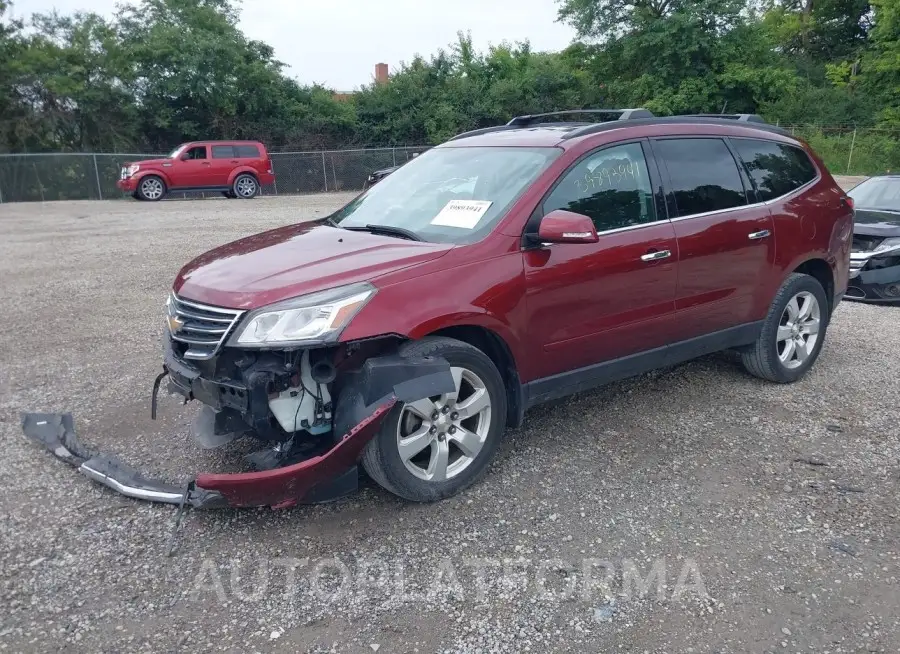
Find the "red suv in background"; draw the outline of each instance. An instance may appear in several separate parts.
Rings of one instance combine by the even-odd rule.
[[[171,191],[220,191],[228,198],[250,199],[258,194],[261,186],[274,183],[274,175],[271,161],[264,145],[255,141],[211,141],[207,142],[191,142],[180,145],[165,158],[144,160],[123,165],[117,187],[141,200],[158,201]]]
[[[245,433],[265,447],[249,458],[257,472],[197,475],[188,486],[168,490],[105,459],[82,464],[83,472],[127,495],[204,506],[288,505],[335,496],[356,486],[358,463],[385,489],[413,501],[439,500],[460,491],[486,471],[507,428],[520,425],[530,406],[723,349],[736,349],[750,374],[777,383],[795,382],[809,370],[821,352],[830,318],[847,289],[854,215],[851,202],[807,145],[754,116],[657,118],[645,110],[597,111],[602,122],[552,122],[558,114],[517,117],[505,125],[462,134],[410,161],[327,218],[254,235],[203,254],[180,270],[167,303],[164,371],[156,380],[153,397],[167,374],[169,392],[204,404],[193,427],[194,438],[209,448]]]

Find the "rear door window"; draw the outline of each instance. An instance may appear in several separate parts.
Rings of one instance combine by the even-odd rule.
[[[732,138],[731,142],[743,161],[755,185],[760,201],[767,201],[787,194],[806,184],[816,178],[817,171],[806,153],[800,148],[786,144],[758,139]]]
[[[260,157],[260,155],[258,147],[254,145],[236,145],[234,147],[237,158],[253,158],[255,159]]]
[[[680,217],[725,210],[748,204],[746,194],[737,163],[723,140],[716,138],[679,138],[654,141],[654,150],[668,172],[672,194]]]
[[[212,158],[217,159],[228,159],[235,158],[234,147],[229,145],[212,145]]]
[[[599,232],[657,221],[654,205],[652,187],[642,147],[639,143],[630,143],[600,150],[587,156],[570,168],[544,202],[543,209],[545,214],[557,209],[561,209],[589,216]]]

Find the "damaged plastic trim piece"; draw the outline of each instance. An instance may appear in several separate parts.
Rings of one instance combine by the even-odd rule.
[[[268,471],[232,474],[202,474],[182,487],[147,478],[128,465],[112,457],[101,455],[92,456],[78,441],[71,414],[23,414],[23,431],[29,439],[41,445],[60,460],[75,467],[87,477],[123,495],[137,499],[179,505],[183,503],[196,508],[208,508],[266,506],[281,508],[294,505],[312,490],[317,484],[324,483],[355,465],[356,459],[364,446],[375,435],[383,419],[397,401],[392,397],[344,436],[340,443],[323,455],[294,465]]]
[[[439,358],[410,360],[394,355],[368,359],[359,370],[348,374],[334,420],[334,433],[343,435],[328,452],[294,464],[265,471],[231,474],[200,474],[185,484],[175,485],[148,478],[130,466],[113,457],[95,453],[82,445],[76,436],[72,414],[27,413],[22,415],[22,425],[25,436],[93,480],[123,495],[137,499],[200,508],[271,506],[277,508],[293,506],[301,501],[323,501],[355,488],[357,462],[364,447],[377,433],[382,423],[397,402],[408,402],[452,391],[455,387],[448,362]]]

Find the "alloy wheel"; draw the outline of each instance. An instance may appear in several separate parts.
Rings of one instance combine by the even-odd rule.
[[[252,177],[244,176],[237,180],[237,182],[235,186],[237,194],[245,198],[252,197],[256,192],[256,182]]]
[[[821,311],[819,303],[814,295],[807,291],[802,291],[793,296],[786,306],[782,314],[776,336],[778,357],[784,366],[791,369],[799,367],[809,358],[815,347],[819,337],[819,331],[821,323]]]
[[[450,367],[456,388],[453,392],[405,404],[402,409],[397,431],[397,444],[401,460],[408,471],[417,477],[426,481],[440,482],[455,478],[475,460],[485,444],[491,424],[491,398],[484,381],[473,371],[460,367]]]
[[[141,191],[144,197],[151,200],[159,199],[163,193],[163,184],[159,179],[153,178],[147,178],[141,182]]]

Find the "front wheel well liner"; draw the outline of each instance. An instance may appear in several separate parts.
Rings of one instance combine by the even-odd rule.
[[[457,325],[438,330],[430,333],[425,336],[440,336],[452,338],[469,344],[477,348],[486,354],[496,366],[502,377],[507,391],[507,427],[518,428],[524,420],[525,405],[521,382],[512,353],[508,345],[500,335],[493,331],[484,327],[473,325]]]

